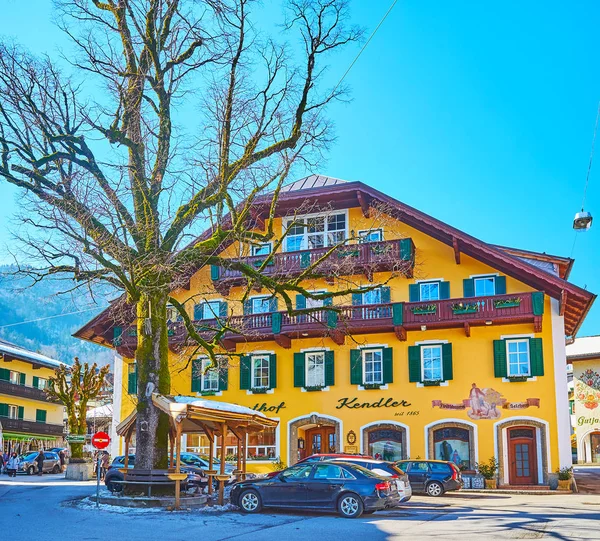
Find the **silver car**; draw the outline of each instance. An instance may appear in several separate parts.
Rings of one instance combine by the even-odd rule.
[[[53,452],[45,451],[44,456],[43,468],[42,473],[52,473],[56,474],[61,472],[61,466],[60,459],[57,453]],[[37,458],[39,452],[32,452],[20,457],[20,471],[21,471],[30,475],[38,473]]]

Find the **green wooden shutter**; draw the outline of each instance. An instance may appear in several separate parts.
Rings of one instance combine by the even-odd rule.
[[[530,354],[530,358],[531,376],[543,376],[544,374],[543,352],[542,339],[540,338],[530,338],[529,341]]]
[[[276,354],[269,354],[269,388],[272,389],[276,388],[277,384],[277,369]]]
[[[495,280],[495,294],[497,295],[501,295],[506,294],[506,277],[504,276],[496,276],[494,282]]]
[[[412,302],[419,302],[420,300],[420,285],[418,284],[409,284],[409,301]]]
[[[362,357],[362,353],[360,349],[350,350],[350,365],[351,384],[356,385],[363,385],[363,376]]]
[[[306,308],[306,299],[303,295],[299,294],[297,295],[296,296],[296,308],[297,310],[301,310]]]
[[[113,327],[113,345],[117,346],[121,345],[122,341],[122,327],[118,326],[114,326],[116,327]]]
[[[273,334],[280,334],[281,332],[282,320],[282,314],[279,312],[274,312],[271,317],[271,325]]]
[[[246,299],[243,303],[243,314],[246,315],[251,315],[252,313],[252,303],[251,299]]]
[[[464,279],[463,282],[463,296],[466,297],[473,297],[475,296],[475,292],[474,279],[468,278],[470,279]]]
[[[305,387],[305,353],[294,353],[294,387]]]
[[[35,376],[33,376],[33,387],[35,388],[39,388],[39,377]]]
[[[383,348],[382,352],[383,360],[383,383],[393,383],[393,348]]]
[[[300,257],[300,265],[301,269],[304,269],[309,267],[311,263],[311,259],[310,254],[309,252],[303,252]]]
[[[40,422],[45,423],[46,421],[46,414],[47,414],[46,410],[44,410],[36,409],[36,422]]]
[[[325,359],[325,386],[333,386],[335,381],[334,356],[334,351],[326,351],[324,355]]]
[[[327,313],[327,327],[331,329],[333,329],[337,328],[338,320],[338,312],[332,310],[328,310]]]
[[[451,380],[453,379],[453,369],[452,350],[452,346],[451,342],[446,344],[442,344],[442,355],[443,377],[444,381]]]
[[[0,380],[6,381],[10,381],[10,372],[9,370],[4,368],[0,368]]]
[[[362,293],[353,293],[352,296],[352,304],[353,306],[357,306],[362,305]]]
[[[0,417],[8,417],[8,404],[2,403],[0,403]]]
[[[422,382],[421,365],[421,350],[420,346],[408,346],[408,356],[409,378],[409,382]]]
[[[18,406],[18,418],[19,420],[23,420],[24,418],[24,407],[22,406]]]
[[[392,321],[393,325],[398,326],[403,326],[403,315],[404,303],[394,303],[392,306]]]
[[[273,298],[269,299],[269,311],[272,312],[277,312],[278,310],[278,299],[275,297],[271,297]]]
[[[221,301],[219,305],[219,317],[222,318],[227,318],[228,314],[228,303],[224,301]]]
[[[494,340],[494,375],[498,378],[502,378],[507,376],[507,363],[506,344],[506,340]]]
[[[201,392],[202,388],[201,389],[202,375],[202,359],[196,359],[192,360],[191,377],[191,392]]]
[[[194,305],[194,320],[202,320],[204,315],[203,312],[204,303],[199,303]]]
[[[24,373],[20,373],[19,376],[19,384],[23,386],[26,384],[26,374]]]
[[[413,247],[412,238],[400,239],[400,259],[404,261],[410,261],[413,256]]]
[[[391,302],[391,294],[390,287],[388,286],[382,286],[380,289],[381,294],[380,292],[381,302],[383,304],[387,304]]]
[[[446,281],[443,281],[439,283],[440,300],[450,299],[450,282]]]
[[[129,372],[128,375],[128,394],[137,394],[137,365],[134,363],[128,367]],[[133,365],[133,369],[131,368]]]
[[[219,391],[226,391],[228,388],[228,371],[227,360],[225,360],[219,368]]]
[[[532,295],[532,308],[534,316],[539,316],[543,315],[544,311],[544,292],[533,292]]]
[[[242,356],[240,360],[240,390],[249,390],[251,387],[251,356]]]
[[[220,267],[215,265],[211,265],[211,280],[215,281],[220,279]]]

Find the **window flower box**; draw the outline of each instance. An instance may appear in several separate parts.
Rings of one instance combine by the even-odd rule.
[[[434,386],[440,386],[443,380],[425,380],[421,382],[425,387]]]
[[[305,390],[308,392],[320,391],[324,389],[324,386],[320,385],[316,386],[309,386],[305,387]]]
[[[498,309],[505,308],[515,307],[519,307],[522,299],[517,297],[513,298],[503,299],[494,300],[494,307]]]
[[[411,308],[411,312],[412,311],[414,315],[418,315],[435,314],[437,310],[437,305],[433,304],[428,304],[430,305],[422,305],[414,307]]]
[[[363,388],[367,390],[376,389],[380,389],[383,384],[375,383],[371,383],[367,384],[363,384]]]
[[[265,394],[268,392],[269,388],[265,387],[260,387],[262,388],[252,388],[251,390],[253,394]]]
[[[511,382],[524,382],[528,380],[529,376],[507,376],[507,379]]]
[[[215,396],[217,395],[217,391],[201,391],[199,394],[202,396]]]
[[[341,258],[350,257],[359,257],[360,253],[360,249],[353,249],[349,250],[339,250],[337,253],[337,257],[341,259]]]
[[[456,303],[450,306],[454,315],[463,314],[475,313],[479,311],[479,303],[466,303],[460,302],[462,303]]]
[[[375,255],[388,255],[391,253],[392,247],[390,244],[382,245],[378,244],[371,247],[371,253]]]

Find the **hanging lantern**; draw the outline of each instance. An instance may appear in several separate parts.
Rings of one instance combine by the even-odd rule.
[[[573,225],[573,229],[579,232],[583,232],[587,231],[591,227],[593,219],[591,213],[582,210],[581,212],[576,213],[574,218]]]

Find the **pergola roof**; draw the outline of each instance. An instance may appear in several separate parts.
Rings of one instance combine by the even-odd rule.
[[[212,438],[212,433],[221,433],[221,427],[225,423],[232,432],[249,433],[260,432],[268,428],[273,428],[277,426],[279,421],[267,417],[261,413],[246,407],[235,404],[200,399],[189,396],[165,396],[155,393],[151,396],[153,403],[170,417],[172,434],[176,434],[176,426],[180,425],[181,433],[205,433]],[[116,430],[118,435],[130,439],[135,429],[137,414],[135,410],[118,425]]]

